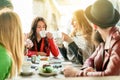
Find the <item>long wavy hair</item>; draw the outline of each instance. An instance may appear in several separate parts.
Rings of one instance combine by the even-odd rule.
[[[37,40],[37,35],[36,31],[38,22],[41,21],[45,24],[45,30],[47,30],[47,25],[45,19],[42,17],[36,17],[33,21],[31,27],[31,29],[29,35],[29,39],[31,39],[34,44],[35,40]],[[48,41],[46,36],[45,39],[45,43],[44,43],[47,48],[48,46]],[[45,50],[45,49],[44,48],[44,50]]]
[[[77,32],[81,32],[79,33],[82,34],[82,37],[83,35],[85,39],[89,41],[91,41],[92,29],[91,25],[89,23],[86,19],[84,15],[84,11],[82,10],[78,10],[73,13],[73,18],[75,18],[77,25],[78,23],[77,28],[72,31],[71,36],[75,36]]]
[[[16,75],[17,70],[19,73],[20,71],[23,59],[24,42],[22,29],[21,24],[21,22],[18,15],[14,12],[9,9],[5,8],[5,9],[0,10],[0,44],[4,46],[5,47],[7,51],[9,56],[11,57],[12,61],[12,65],[10,74],[10,78],[11,78]]]

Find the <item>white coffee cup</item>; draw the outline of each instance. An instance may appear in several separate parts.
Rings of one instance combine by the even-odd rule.
[[[58,44],[62,44],[63,42],[63,40],[61,38],[57,37],[56,39],[55,37],[55,42]]]
[[[28,72],[32,69],[31,68],[32,63],[28,61],[27,61],[23,63],[22,67],[22,71],[24,72]]]
[[[46,37],[46,33],[48,33],[44,30],[43,30],[39,32],[41,37],[43,38]]]
[[[56,43],[58,44],[62,44],[63,42],[62,37],[62,33],[59,31],[55,31],[54,33],[53,31],[53,36]]]

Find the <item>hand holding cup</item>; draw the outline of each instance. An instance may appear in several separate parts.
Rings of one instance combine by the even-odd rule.
[[[46,37],[46,33],[48,33],[44,30],[43,30],[39,32],[41,37],[42,38]]]
[[[47,31],[46,35],[48,39],[52,39],[53,37],[52,33],[48,32]]]
[[[57,45],[61,45],[63,42],[62,37],[62,33],[58,31],[57,31],[53,33],[53,35],[55,42]]]
[[[62,36],[63,40],[64,41],[68,43],[69,43],[73,42],[72,38],[68,35],[62,32]]]

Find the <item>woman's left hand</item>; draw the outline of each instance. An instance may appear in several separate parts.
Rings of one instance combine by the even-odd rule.
[[[79,70],[70,66],[69,66],[65,67],[65,68],[63,72],[65,77],[75,77],[76,76],[76,72],[77,74]]]
[[[69,43],[73,42],[72,38],[68,35],[66,33],[62,33],[62,36],[63,40],[67,42],[68,43]]]
[[[87,72],[94,72],[95,71],[92,67],[88,67],[84,69],[83,72],[84,72],[83,75],[86,76],[87,76]]]
[[[52,39],[53,37],[52,33],[48,32],[46,34],[47,38]]]

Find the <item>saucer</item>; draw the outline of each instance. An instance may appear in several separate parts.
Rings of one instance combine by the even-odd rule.
[[[57,75],[57,72],[45,73],[41,71],[40,70],[39,75],[46,76],[46,77],[53,76]]]
[[[54,76],[57,75],[57,72],[55,68],[51,73],[46,73],[41,70],[43,69],[39,69],[39,73],[37,74],[48,77],[50,76]]]
[[[33,74],[33,70],[32,69],[26,72],[24,71],[21,71],[21,75],[25,76],[29,76]]]

